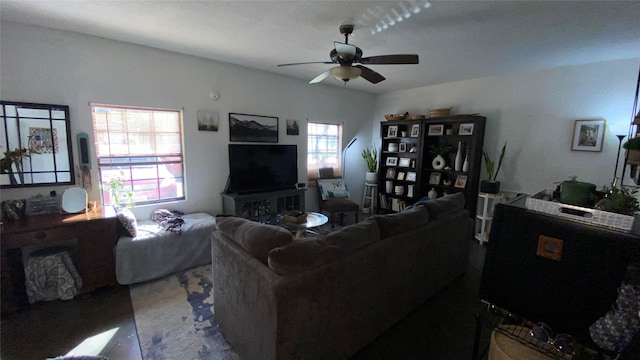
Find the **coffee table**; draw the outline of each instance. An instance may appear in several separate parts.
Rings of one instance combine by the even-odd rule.
[[[295,223],[284,220],[282,221],[281,226],[282,226],[288,229],[293,229],[295,232],[295,238],[301,238],[304,232],[308,232],[314,234],[318,234],[310,229],[325,225],[328,221],[328,217],[323,214],[315,212],[308,212],[307,215],[306,221],[301,223]]]

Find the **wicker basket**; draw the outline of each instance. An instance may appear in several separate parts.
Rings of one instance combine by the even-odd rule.
[[[449,116],[451,111],[451,108],[439,108],[437,109],[429,109],[428,112],[429,114],[429,118],[433,118]]]

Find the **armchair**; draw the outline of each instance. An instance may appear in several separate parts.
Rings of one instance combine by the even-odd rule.
[[[329,219],[332,228],[334,228],[336,215],[340,216],[340,226],[344,225],[344,214],[353,211],[356,224],[358,221],[359,205],[348,198],[349,194],[344,184],[343,179],[334,177],[333,168],[321,168],[319,171],[319,176],[317,180],[318,197],[320,212],[329,212]]]

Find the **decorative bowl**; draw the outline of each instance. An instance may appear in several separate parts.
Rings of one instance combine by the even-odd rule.
[[[385,119],[388,121],[400,120],[404,120],[406,118],[407,114],[406,113],[404,114],[389,114],[385,115]]]
[[[410,117],[411,120],[420,120],[425,119],[425,115],[419,114],[411,114]]]

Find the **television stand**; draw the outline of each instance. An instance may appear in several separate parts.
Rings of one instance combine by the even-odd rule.
[[[233,215],[245,218],[254,221],[271,224],[277,224],[278,216],[282,216],[287,212],[295,210],[305,211],[305,193],[306,189],[295,189],[289,189],[248,194],[228,193],[222,193],[223,213],[227,215]]]

